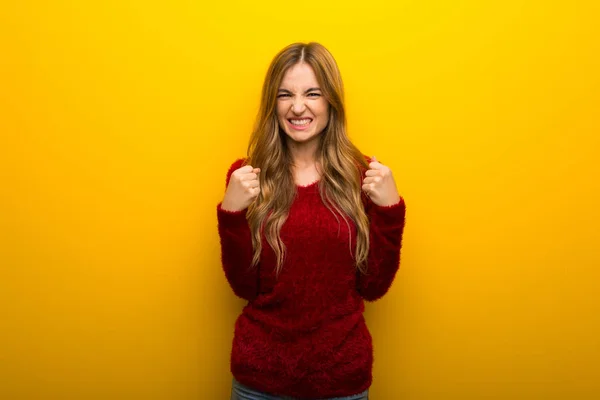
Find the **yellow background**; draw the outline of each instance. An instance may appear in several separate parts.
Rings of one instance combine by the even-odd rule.
[[[346,85],[350,135],[364,153],[376,156],[391,167],[408,205],[402,267],[388,296],[367,308],[366,316],[375,341],[373,400],[518,399],[600,399],[600,249],[600,137],[600,8],[595,1],[432,1],[305,2],[97,1],[29,1],[4,1],[0,7],[0,381],[0,399],[228,399],[230,387],[229,361],[233,324],[243,304],[229,291],[220,266],[215,206],[223,194],[226,169],[234,159],[244,155],[266,67],[275,53],[290,42],[316,40],[328,46],[338,61]]]

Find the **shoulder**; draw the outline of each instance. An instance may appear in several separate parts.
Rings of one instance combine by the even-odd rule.
[[[232,173],[246,164],[246,158],[239,158],[234,161],[230,166],[227,172],[226,177],[226,187],[229,183]]]

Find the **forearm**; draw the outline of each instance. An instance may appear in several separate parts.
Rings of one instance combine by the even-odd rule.
[[[372,204],[367,211],[370,222],[370,244],[366,274],[358,272],[357,289],[361,296],[367,300],[373,301],[383,296],[389,289],[399,268],[401,247],[405,221],[405,205],[402,197],[398,203],[390,206],[383,207]]]
[[[246,210],[232,212],[223,210],[220,203],[217,207],[218,230],[220,238],[222,266],[226,277],[231,287],[236,295],[247,300],[251,300],[256,297],[258,290],[258,270],[256,266],[252,267],[253,250],[250,230],[246,218]]]

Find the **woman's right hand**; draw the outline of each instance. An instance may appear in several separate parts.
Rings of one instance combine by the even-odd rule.
[[[231,176],[225,195],[221,204],[221,208],[226,211],[241,211],[247,208],[256,198],[260,192],[260,187],[259,178],[260,168],[253,168],[249,164],[234,171]]]

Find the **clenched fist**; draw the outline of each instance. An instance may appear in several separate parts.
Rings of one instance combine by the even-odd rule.
[[[366,176],[363,181],[362,189],[377,206],[389,206],[397,204],[400,200],[400,198],[391,170],[387,167],[380,163],[373,157],[369,165],[370,169],[365,172]]]
[[[249,164],[234,171],[231,176],[224,198],[221,204],[221,208],[226,211],[240,211],[246,209],[256,198],[260,192],[260,187],[259,178],[260,168],[253,168]]]

